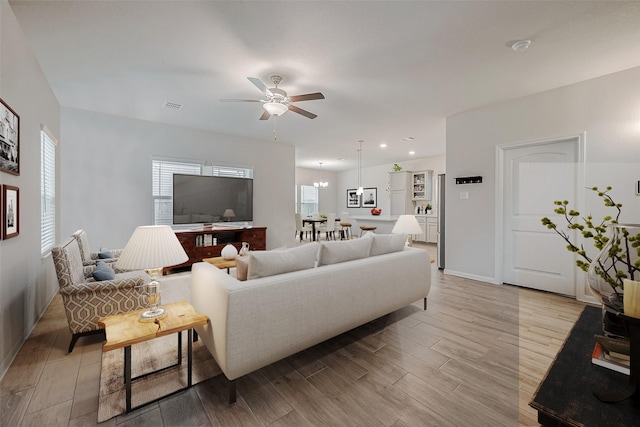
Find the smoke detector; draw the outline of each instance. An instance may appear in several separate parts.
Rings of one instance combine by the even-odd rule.
[[[511,49],[516,52],[521,52],[527,50],[531,43],[531,40],[521,40],[515,42],[511,45]]]

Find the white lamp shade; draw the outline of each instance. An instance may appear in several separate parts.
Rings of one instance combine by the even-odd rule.
[[[268,102],[263,104],[263,107],[265,111],[274,116],[279,116],[287,112],[288,110],[288,106],[284,104],[277,102]]]
[[[423,231],[414,215],[400,215],[391,233],[398,234],[419,234],[423,233]]]
[[[180,264],[187,261],[188,257],[182,246],[170,226],[166,225],[159,225],[157,226],[141,226],[137,227],[118,259],[116,263],[116,268],[125,270],[148,269],[160,268]]]
[[[234,213],[233,209],[226,209],[224,213],[223,212],[223,217],[235,217],[235,213]]]

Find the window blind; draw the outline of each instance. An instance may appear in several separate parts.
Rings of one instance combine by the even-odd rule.
[[[56,176],[56,142],[48,134],[44,128],[41,132],[41,255],[47,255],[55,243],[56,215],[56,192],[55,188]]]

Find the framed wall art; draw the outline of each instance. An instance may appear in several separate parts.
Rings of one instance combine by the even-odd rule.
[[[20,171],[19,159],[20,147],[19,145],[20,141],[19,118],[16,112],[12,109],[0,98],[0,171],[6,172],[15,175],[19,175]]]
[[[3,211],[3,202],[2,204],[3,198],[3,185],[0,184],[0,224],[4,224],[3,219],[4,218]],[[3,228],[5,227],[0,226],[0,240],[4,239],[3,238]]]
[[[347,208],[359,208],[360,206],[360,197],[357,193],[357,189],[347,189]]]
[[[373,208],[377,207],[377,187],[372,187],[374,188],[363,188],[364,192],[362,196],[362,207],[367,208]]]
[[[2,233],[3,239],[7,239],[18,236],[19,232],[19,223],[20,219],[19,214],[19,189],[16,187],[8,185],[4,185],[2,189]]]

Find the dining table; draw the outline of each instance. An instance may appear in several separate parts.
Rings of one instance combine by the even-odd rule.
[[[312,240],[315,241],[317,240],[316,235],[316,224],[320,224],[325,222],[328,220],[325,218],[306,218],[302,219],[303,226],[309,223],[312,225]],[[335,217],[335,221],[340,221],[340,219]]]

